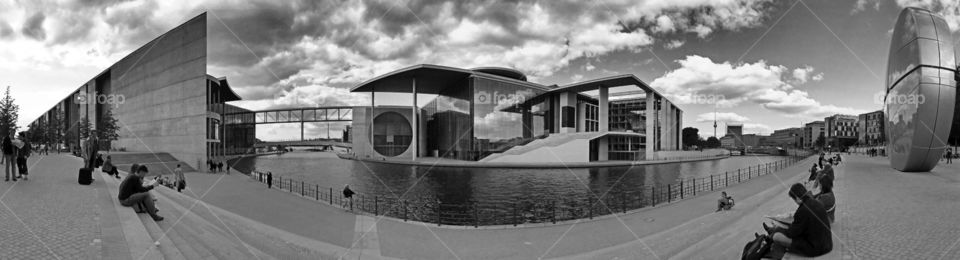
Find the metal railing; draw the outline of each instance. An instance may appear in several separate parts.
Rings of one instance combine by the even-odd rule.
[[[557,197],[553,199],[539,199],[532,201],[509,203],[475,202],[464,204],[441,203],[437,198],[423,197],[400,198],[366,194],[359,192],[355,193],[352,199],[345,199],[341,190],[316,184],[275,175],[272,180],[273,188],[283,190],[334,206],[375,215],[384,215],[406,221],[411,220],[440,225],[471,226],[510,225],[514,226],[529,223],[556,223],[562,221],[599,217],[669,203],[694,197],[772,173],[800,162],[810,154],[788,156],[781,160],[751,166],[698,178],[681,179],[672,184],[652,185],[645,185],[629,190],[615,190],[600,198],[593,194],[585,198]],[[250,173],[250,177],[266,184],[266,173],[255,171]]]

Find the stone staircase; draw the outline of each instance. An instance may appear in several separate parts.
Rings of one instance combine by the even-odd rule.
[[[254,248],[250,247],[235,237],[229,229],[217,224],[217,217],[210,214],[208,209],[198,203],[188,203],[187,197],[175,198],[168,193],[177,192],[158,185],[151,193],[157,201],[160,215],[166,218],[162,221],[158,222],[151,219],[149,215],[144,213],[136,214],[132,208],[122,206],[114,199],[114,207],[121,219],[125,238],[129,247],[131,259],[275,259]],[[111,194],[118,194],[119,180],[101,173]],[[209,214],[202,214],[205,210]]]
[[[141,165],[145,165],[149,168],[151,175],[156,174],[164,175],[171,174],[179,163],[184,172],[196,171],[191,166],[180,161],[168,153],[128,152],[113,152],[108,155],[110,155],[114,164],[121,170],[129,170],[132,164],[136,163]]]
[[[595,132],[580,132],[582,133],[551,134],[545,138],[537,139],[526,144],[513,147],[501,153],[495,153],[481,159],[480,162],[490,162],[495,161],[499,158],[506,156],[517,155],[521,155],[538,149],[544,147],[552,147],[564,144],[574,140],[585,139],[593,139],[603,135],[605,133]]]

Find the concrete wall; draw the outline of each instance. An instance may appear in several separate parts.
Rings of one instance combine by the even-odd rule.
[[[128,151],[149,152],[166,152],[178,159],[196,168],[206,159],[206,74],[207,38],[206,14],[204,13],[169,31],[143,46],[110,67],[111,83],[111,94],[121,95],[125,98],[124,102],[112,110],[120,127],[120,138],[112,144],[116,148],[124,148]]]
[[[411,107],[377,107],[374,114],[369,107],[355,107],[353,110],[353,118],[351,131],[352,149],[353,153],[359,158],[365,159],[368,158],[380,159],[386,157],[376,152],[372,146],[370,132],[370,119],[386,112],[395,112],[403,116],[407,121],[413,123]],[[412,159],[414,146],[412,142],[407,150],[400,154],[389,158],[395,158]],[[420,130],[419,136],[420,140],[425,140],[426,136],[425,128]],[[426,145],[426,141],[420,141],[421,149],[425,149]],[[421,119],[424,116],[421,110]]]
[[[679,158],[695,158],[699,157],[710,156],[729,155],[729,151],[724,149],[705,149],[702,151],[655,151],[657,158],[668,158],[672,159]]]
[[[589,162],[589,139],[575,139],[563,144],[555,146],[546,146],[518,155],[505,155],[489,161],[491,162],[529,163],[533,162],[540,163],[561,163],[584,162]]]

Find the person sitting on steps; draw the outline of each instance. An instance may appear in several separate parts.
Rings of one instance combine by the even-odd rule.
[[[822,203],[809,194],[803,184],[795,183],[791,187],[788,193],[789,197],[798,205],[790,223],[780,223],[780,225],[786,225],[786,227],[776,225],[768,226],[766,222],[761,225],[770,235],[774,243],[784,247],[789,252],[809,257],[814,257],[826,254],[832,250],[832,241],[830,224],[826,210]]]
[[[149,191],[153,189],[155,185],[155,181],[144,185],[142,179],[149,172],[146,166],[141,165],[137,168],[136,173],[129,174],[120,184],[118,198],[122,206],[131,207],[137,204],[141,204],[145,207],[148,214],[156,221],[161,221],[165,218],[156,214],[157,210],[154,204],[154,200]]]

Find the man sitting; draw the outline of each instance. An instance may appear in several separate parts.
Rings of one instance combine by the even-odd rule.
[[[718,201],[718,207],[717,212],[718,212],[722,210],[730,210],[734,204],[734,201],[732,197],[727,195],[726,191],[722,192],[721,197]]]
[[[788,195],[799,205],[788,227],[768,226],[763,222],[763,227],[771,236],[775,243],[784,247],[790,252],[810,257],[814,257],[826,254],[832,250],[832,240],[830,228],[830,224],[827,213],[822,203],[809,194],[806,188],[801,183],[795,183],[789,190]]]
[[[164,218],[156,214],[156,208],[154,204],[154,200],[150,194],[149,191],[154,188],[155,181],[150,183],[145,186],[142,181],[144,176],[149,172],[146,166],[140,165],[135,172],[128,175],[122,182],[119,187],[118,198],[122,206],[130,207],[140,203],[145,207],[148,214],[156,221],[162,221]]]

